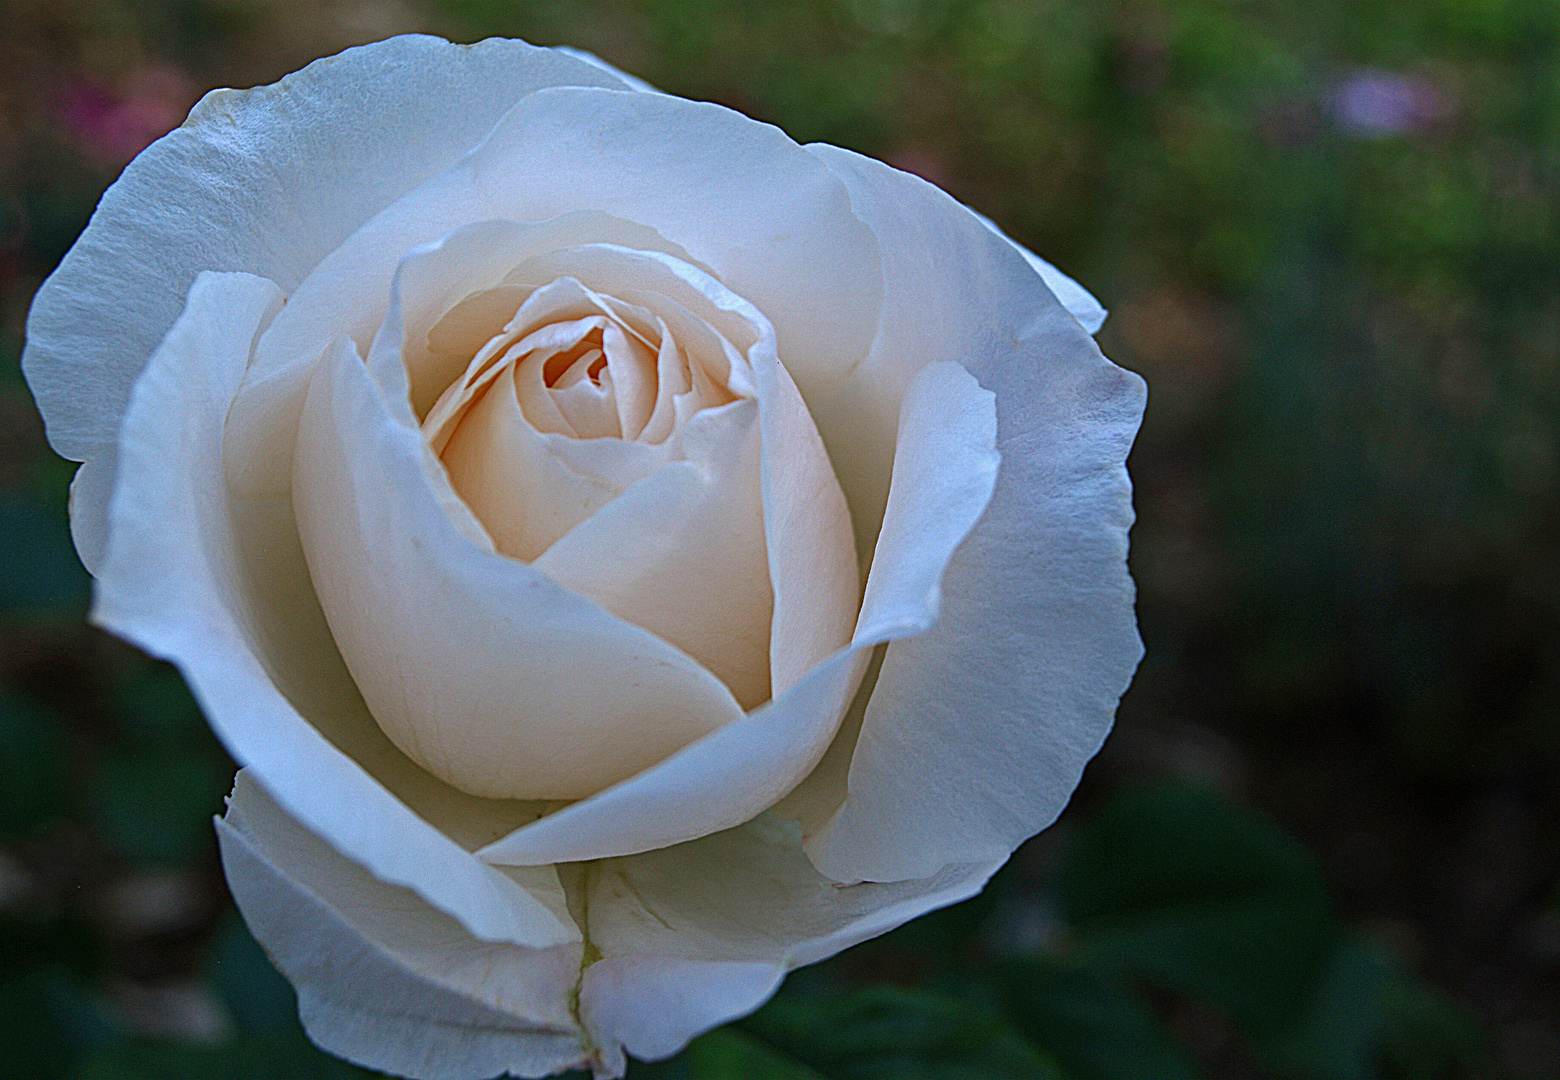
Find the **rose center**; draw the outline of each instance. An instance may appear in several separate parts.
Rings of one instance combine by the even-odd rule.
[[[660,465],[680,457],[679,434],[698,413],[733,401],[730,358],[704,341],[686,349],[662,317],[647,308],[597,293],[568,276],[534,288],[505,287],[514,315],[497,328],[461,327],[458,337],[485,341],[430,408],[421,427],[463,501],[488,531],[500,553],[532,562],[569,530]],[[468,312],[495,311],[498,289],[458,305],[445,320],[466,318]]]

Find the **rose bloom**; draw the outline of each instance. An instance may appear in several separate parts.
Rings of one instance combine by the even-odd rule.
[[[533,1077],[577,1066],[619,1077],[627,1054],[655,1060],[766,1000],[787,972],[977,892],[1020,842],[1053,821],[1103,737],[1140,654],[1125,558],[1131,514],[1124,460],[1142,414],[1143,384],[1102,357],[1090,336],[1105,314],[1083,290],[929,183],[837,147],[797,143],[728,109],[662,95],[582,54],[496,39],[472,46],[404,36],[323,59],[270,87],[215,91],[128,166],[32,307],[25,367],[57,451],[83,463],[72,488],[72,532],[97,581],[93,619],[181,669],[241,770],[217,832],[230,887],[252,931],[295,986],[308,1033],[327,1051],[391,1073],[424,1078]]]

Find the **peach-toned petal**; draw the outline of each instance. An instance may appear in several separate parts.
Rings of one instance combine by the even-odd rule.
[[[322,362],[311,384],[300,431],[293,499],[311,573],[337,643],[371,711],[390,737],[406,754],[461,790],[492,797],[566,799],[582,797],[655,763],[693,739],[741,715],[727,688],[683,653],[552,583],[546,576],[475,541],[469,510],[459,504],[415,424],[403,392],[385,394],[345,338]]]

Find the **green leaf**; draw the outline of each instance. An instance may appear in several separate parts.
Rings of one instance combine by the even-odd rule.
[[[1325,887],[1310,853],[1257,813],[1212,795],[1187,788],[1163,787],[1139,790],[1118,798],[1085,825],[1062,876],[1060,899],[1085,954],[1098,962],[1134,973],[1160,986],[1220,1006],[1259,1036],[1282,1030],[1303,1014],[1339,936]]]
[[[54,610],[84,608],[88,599],[90,579],[76,555],[63,514],[63,507],[56,511],[46,508],[36,500],[12,494],[0,498],[0,534],[6,541],[0,548],[0,610],[23,611],[33,614]]]
[[[1388,982],[1385,998],[1385,1029],[1377,1057],[1378,1075],[1387,1080],[1451,1080],[1486,1073],[1491,1057],[1490,1038],[1477,1017],[1429,984],[1418,980],[1394,979]]]
[[[1087,1080],[1193,1080],[1201,1074],[1171,1041],[1162,1024],[1135,992],[1118,979],[1052,958],[1029,958],[1002,963],[994,975],[1003,1005],[1018,1031],[1060,1063],[1069,1077]]]
[[[65,734],[60,724],[46,712],[26,701],[9,694],[0,693],[0,831],[22,832],[48,816],[62,812],[66,806],[67,749]]]
[[[267,1038],[304,1037],[298,1016],[296,995],[291,985],[272,964],[236,912],[230,912],[214,937],[207,956],[206,969],[215,991],[228,1010],[240,1034]]]
[[[735,1029],[724,1028],[698,1038],[681,1054],[670,1061],[650,1064],[634,1062],[629,1071],[630,1080],[827,1080],[823,1075],[790,1057]]]
[[[1061,1080],[1056,1064],[1013,1030],[993,1005],[976,999],[965,1000],[927,989],[882,985],[849,992],[829,991],[809,992],[802,986],[788,988],[757,1013],[741,1023],[741,1028],[835,1080]]]
[[[88,1058],[72,1076],[72,1080],[270,1080],[358,1080],[377,1075],[325,1054],[303,1040],[239,1038],[219,1047],[198,1047],[162,1040],[139,1039],[106,1049]]]
[[[96,818],[106,839],[122,853],[136,859],[164,863],[187,863],[214,844],[210,818],[222,810],[222,798],[228,787],[228,765],[214,749],[160,752],[123,752],[101,763],[96,788]]]
[[[1268,1048],[1268,1058],[1282,1076],[1323,1080],[1374,1080],[1376,1056],[1386,1019],[1386,999],[1392,974],[1379,949],[1362,936],[1344,940],[1334,952],[1310,1006],[1291,1031]]]
[[[1060,897],[1065,914],[1079,928],[1113,923],[1169,908],[1276,894],[1320,893],[1323,885],[1313,857],[1303,847],[1254,811],[1207,792],[1180,786],[1144,787],[1119,796],[1085,823],[1069,855],[1062,877]]]

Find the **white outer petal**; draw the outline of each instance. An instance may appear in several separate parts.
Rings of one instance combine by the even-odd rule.
[[[1003,860],[950,866],[926,880],[888,885],[865,883],[843,887],[817,873],[803,853],[793,827],[766,816],[744,826],[686,844],[595,865],[588,874],[588,935],[604,958],[585,970],[580,989],[580,1018],[609,1063],[618,1045],[637,1057],[652,1060],[672,1055],[698,1034],[758,1008],[792,968],[816,962],[931,910],[976,894]]]
[[[1067,310],[1092,334],[1097,334],[1108,314],[1102,304],[1080,284],[1054,266],[1011,238],[989,218],[972,209],[976,217],[991,230],[1016,248]],[[664,93],[654,86],[635,76],[624,72],[591,53],[566,47],[561,50],[612,73],[637,91],[652,93]]]
[[[315,62],[273,85],[247,90],[214,89],[197,104],[184,124],[141,153],[103,196],[86,230],[36,295],[28,319],[24,369],[47,423],[50,444],[64,457],[89,462],[72,499],[73,532],[84,561],[95,572],[104,542],[104,517],[113,485],[116,436],[133,382],[176,317],[198,271],[244,271],[269,278],[289,292],[332,250],[376,212],[466,155],[515,101],[535,90],[559,85],[625,87],[609,69],[563,53],[503,39],[458,46],[434,37],[405,36],[358,47]]]
[[[761,1006],[790,969],[821,960],[925,913],[977,893],[1001,862],[953,865],[923,882],[842,886],[817,874],[801,850],[794,827],[768,816],[695,842],[640,855],[570,867],[571,902],[600,958],[580,972],[580,946],[533,950],[481,943],[408,891],[378,881],[292,820],[241,772],[225,819],[218,823],[225,870],[250,928],[300,992],[300,1012],[311,1037],[326,1049],[364,1065],[426,1080],[480,1080],[505,1069],[530,1078],[562,1067],[590,1065],[602,1076],[621,1076],[627,1053],[646,1060],[670,1056],[699,1034]],[[578,1006],[571,1016],[569,993],[577,988]]]
[[[580,974],[581,943],[537,949],[480,941],[414,893],[376,879],[285,814],[244,771],[239,772],[226,816],[216,822],[225,872],[233,895],[253,934],[298,991],[300,1017],[311,1038],[324,1049],[364,1066],[424,1080],[485,1080],[504,1071],[535,1078],[584,1063],[587,1053],[568,1001]]]
[[[1125,459],[1142,416],[1143,381],[1105,360],[1083,328],[1034,277],[1030,266],[964,208],[924,181],[844,150],[812,147],[851,188],[854,209],[882,239],[885,262],[885,316],[873,355],[858,373],[857,397],[889,393],[926,360],[956,358],[997,397],[997,442],[1003,462],[990,505],[953,558],[942,581],[942,616],[927,634],[890,645],[851,760],[847,795],[833,818],[809,841],[809,854],[824,873],[840,879],[892,881],[922,878],[953,862],[1001,857],[1055,819],[1110,727],[1116,704],[1142,653],[1132,613],[1133,586],[1124,561],[1132,515]]]
[[[990,229],[1017,249],[1068,311],[1092,334],[1096,334],[1104,323],[1108,313],[1101,303],[1080,284],[1054,266],[1011,238],[989,218],[972,209],[972,213]],[[612,73],[636,90],[651,93],[663,93],[657,88],[637,77],[624,72],[591,53],[566,47],[562,50]]]
[[[203,274],[194,283],[187,306],[134,388],[119,445],[123,467],[110,509],[110,536],[94,599],[93,620],[156,655],[178,664],[217,734],[237,760],[246,765],[290,813],[384,880],[408,886],[488,940],[547,946],[573,941],[576,930],[498,871],[481,863],[414,813],[319,733],[279,691],[254,650],[237,573],[235,545],[221,463],[221,427],[256,337],[282,300],[275,284],[245,274]]]
[[[1057,299],[1091,335],[1097,334],[1109,314],[1101,303],[1079,283],[1007,235],[994,221],[974,210],[969,211],[992,232],[1013,246],[1036,272]]]

